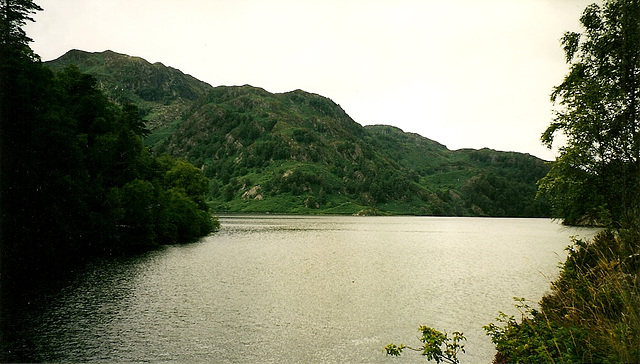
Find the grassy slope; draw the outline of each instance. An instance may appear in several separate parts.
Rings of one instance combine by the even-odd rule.
[[[158,151],[180,156],[203,168],[208,176],[214,180],[213,206],[221,211],[327,213],[354,213],[363,210],[373,213],[440,215],[542,216],[546,212],[544,202],[535,202],[536,180],[546,173],[547,167],[541,160],[524,154],[499,152],[486,149],[451,151],[440,144],[415,134],[409,134],[391,126],[375,126],[363,127],[355,122],[337,105],[327,98],[299,90],[282,94],[271,94],[261,89],[249,86],[215,88],[205,97],[197,101],[185,115],[184,121],[172,136],[158,146]],[[246,193],[259,188],[259,195]]]
[[[59,70],[71,64],[78,66],[83,72],[90,74],[97,78],[99,87],[112,99],[119,102],[128,101],[139,107],[152,134],[146,143],[151,145],[165,138],[175,130],[183,112],[197,99],[210,90],[211,86],[177,70],[159,63],[152,64],[141,58],[125,55],[110,51],[92,53],[76,50],[72,50],[54,61],[46,62],[52,69]]]
[[[281,94],[271,94],[262,89],[249,86],[215,88],[160,63],[151,64],[140,58],[110,52],[94,53],[72,51],[48,64],[56,69],[74,62],[83,71],[94,75],[112,99],[133,101],[141,110],[152,132],[145,142],[159,153],[165,152],[183,158],[200,167],[211,180],[211,204],[217,211],[303,213],[377,213],[472,216],[543,216],[549,212],[544,201],[535,201],[536,181],[546,173],[547,168],[541,160],[524,154],[499,152],[486,149],[451,151],[435,141],[388,126],[361,126],[349,117],[343,109],[327,98],[299,90]]]
[[[560,276],[552,285],[551,292],[541,299],[539,311],[523,304],[519,305],[523,313],[522,319],[517,320],[513,317],[500,316],[501,325],[490,324],[486,328],[497,348],[496,363],[517,362],[528,363],[551,362],[574,363],[640,363],[640,248],[638,231],[624,230],[619,231],[605,230],[589,241],[577,241],[569,250],[569,255],[561,270]]]

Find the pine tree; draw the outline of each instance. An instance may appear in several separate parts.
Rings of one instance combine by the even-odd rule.
[[[0,33],[2,37],[0,39],[0,44],[5,45],[19,45],[26,46],[33,40],[27,36],[23,28],[27,21],[34,21],[31,15],[43,9],[31,0],[0,0]]]

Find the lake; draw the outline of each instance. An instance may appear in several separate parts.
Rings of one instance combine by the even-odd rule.
[[[222,216],[220,232],[191,245],[164,247],[140,256],[95,262],[25,306],[15,318],[15,331],[3,334],[3,353],[6,361],[87,362],[342,363],[425,363],[421,355],[407,350],[401,358],[386,357],[381,349],[390,342],[419,346],[417,327],[424,324],[446,332],[461,331],[467,336],[466,353],[459,356],[462,363],[490,363],[495,351],[482,326],[494,321],[499,311],[518,315],[512,297],[524,297],[536,303],[548,289],[572,236],[591,236],[596,230],[564,227],[547,219],[501,219],[491,218],[280,216]]]

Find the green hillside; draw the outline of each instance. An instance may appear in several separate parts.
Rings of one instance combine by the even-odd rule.
[[[253,86],[211,87],[177,70],[156,63],[152,65],[141,59],[109,52],[95,53],[73,51],[50,63],[54,68],[74,63],[82,70],[95,76],[114,99],[126,98],[141,107],[150,125],[151,133],[146,142],[157,153],[165,153],[185,159],[202,169],[211,182],[209,203],[217,212],[267,212],[271,213],[402,214],[469,216],[549,216],[547,201],[536,200],[536,181],[545,175],[548,168],[542,160],[526,154],[488,150],[448,150],[445,146],[416,134],[405,133],[396,127],[380,125],[363,127],[348,116],[340,106],[327,98],[300,90],[275,95]]]
[[[46,63],[49,67],[57,71],[70,64],[78,66],[80,70],[97,78],[99,82],[98,87],[104,91],[110,98],[117,102],[131,102],[138,107],[147,123],[147,127],[152,133],[147,139],[146,144],[152,144],[169,135],[175,128],[175,121],[180,120],[182,113],[189,108],[193,101],[199,98],[212,88],[210,85],[171,67],[167,67],[160,63],[152,64],[141,58],[121,54],[111,51],[96,53],[91,53],[78,50],[72,50],[55,60]]]

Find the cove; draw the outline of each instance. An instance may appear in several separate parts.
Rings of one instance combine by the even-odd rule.
[[[74,274],[69,280],[19,310],[9,332],[3,333],[3,360],[38,362],[203,362],[232,363],[374,363],[425,362],[419,355],[408,351],[400,358],[386,358],[381,349],[389,342],[418,345],[417,327],[424,324],[445,332],[462,331],[468,339],[461,363],[491,362],[495,349],[481,327],[493,321],[499,311],[517,315],[512,297],[524,297],[536,303],[547,290],[565,256],[564,248],[570,243],[570,236],[593,236],[595,229],[565,227],[548,219],[509,219],[481,218],[299,216],[240,215],[220,217],[221,231],[189,246],[168,246],[139,256],[99,261]]]

